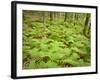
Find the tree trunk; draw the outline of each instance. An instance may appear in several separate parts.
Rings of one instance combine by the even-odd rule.
[[[86,37],[87,36],[87,32],[86,34],[87,30],[89,30],[90,24],[90,14],[87,14],[86,17],[84,26],[83,33]]]
[[[68,21],[67,20],[67,12],[65,12],[65,15],[64,22]]]

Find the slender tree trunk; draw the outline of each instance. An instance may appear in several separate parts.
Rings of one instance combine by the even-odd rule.
[[[42,16],[43,20],[42,18],[43,21],[43,24],[45,24],[45,12],[43,12],[42,14],[43,18]]]
[[[68,21],[67,20],[67,12],[65,12],[65,15],[64,22]]]
[[[86,30],[88,30],[90,26],[89,27],[90,21],[90,14],[88,14],[87,13],[86,18],[84,26],[83,33],[86,37]]]
[[[50,20],[51,24],[53,20],[53,14],[54,13],[50,12]]]

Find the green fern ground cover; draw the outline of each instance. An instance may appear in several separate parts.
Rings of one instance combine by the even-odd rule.
[[[30,11],[24,10],[23,13],[23,51],[23,69],[28,69],[47,68],[59,68],[66,67],[64,68],[71,67],[79,67],[90,66],[91,64],[91,59],[90,36],[90,28],[89,23],[90,19],[90,14],[84,13],[71,13],[65,12],[67,13],[61,12],[52,12],[34,11]]]

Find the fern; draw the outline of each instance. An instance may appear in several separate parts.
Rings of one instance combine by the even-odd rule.
[[[67,67],[73,67],[86,66],[90,66],[91,62],[91,47],[90,47],[91,42],[90,38],[86,37],[82,32],[84,28],[84,24],[85,18],[84,16],[87,14],[75,13],[76,15],[75,21],[73,18],[74,13],[66,13],[69,15],[66,20],[66,22],[64,22],[64,15],[62,15],[62,17],[57,20],[55,19],[52,21],[50,21],[50,18],[46,16],[47,20],[43,22],[41,17],[40,16],[38,21],[37,19],[38,17],[36,13],[38,13],[39,12],[34,12],[34,13],[30,11],[31,12],[26,11],[26,13],[24,10],[23,27],[23,34],[22,32],[23,38],[23,51],[22,49],[23,55],[23,69],[29,69],[46,68],[50,68]],[[34,15],[36,16],[33,20]],[[78,19],[78,16],[82,16],[80,17]],[[91,36],[90,34],[87,35]],[[30,55],[30,59],[29,57]]]

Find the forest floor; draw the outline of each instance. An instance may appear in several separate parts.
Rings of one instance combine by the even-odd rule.
[[[24,19],[23,30],[23,69],[27,69],[42,68],[50,68],[73,67],[79,67],[90,66],[91,64],[90,44],[90,38],[85,36],[83,33],[83,25],[79,23],[75,24],[72,22],[73,23],[66,21],[67,22],[59,21],[50,21],[46,22],[32,21],[32,15],[30,18]]]

